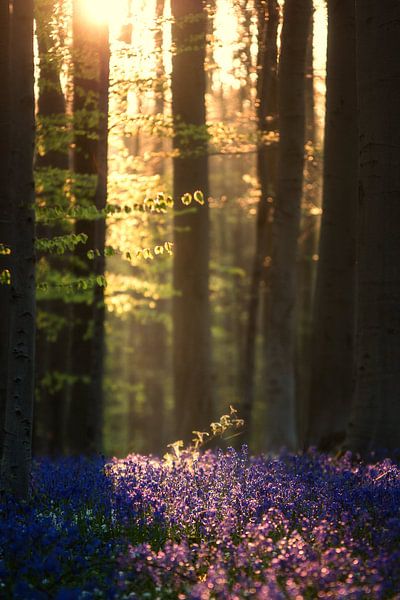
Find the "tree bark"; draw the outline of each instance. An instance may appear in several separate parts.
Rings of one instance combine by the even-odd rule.
[[[204,134],[190,136],[190,142],[186,144],[181,124],[187,127],[194,126],[198,128],[204,127],[206,120],[205,93],[206,81],[204,67],[207,19],[202,0],[172,0],[171,5],[173,19],[172,36],[174,47],[172,79],[172,108],[175,122],[174,147],[180,154],[173,160],[174,168],[173,184],[175,201],[173,282],[176,293],[173,299],[173,364],[175,399],[175,418],[178,436],[190,439],[191,432],[207,426],[212,418],[211,372],[210,359],[209,254],[208,167],[207,140]],[[187,192],[191,193],[199,189],[204,193],[205,205],[190,211],[181,203],[181,196]]]
[[[63,453],[64,447],[63,433],[66,414],[66,384],[52,390],[41,383],[49,373],[67,373],[69,363],[68,346],[65,342],[69,335],[67,319],[66,325],[59,330],[55,339],[50,340],[46,332],[38,328],[36,342],[36,387],[38,391],[36,398],[35,415],[36,413],[33,448],[35,453],[55,456]],[[61,118],[66,115],[66,104],[60,81],[60,64],[50,51],[54,43],[52,39],[52,20],[55,2],[44,1],[35,3],[36,32],[38,44],[39,64],[40,71],[38,83],[39,92],[38,99],[38,115],[45,118],[56,117]],[[45,142],[43,154],[37,156],[35,166],[39,168],[67,170],[69,166],[68,152],[56,149]],[[38,310],[62,319],[68,309],[62,298],[43,299],[38,305]],[[66,233],[65,227],[58,222],[54,225],[37,224],[37,237],[47,237],[60,236]],[[50,255],[45,258],[51,270],[62,270],[66,264],[65,257]],[[54,205],[52,198],[45,190],[42,196],[48,206]]]
[[[320,204],[318,196],[318,181],[319,177],[318,164],[315,156],[316,150],[316,133],[314,91],[314,70],[313,66],[314,52],[314,21],[312,17],[308,37],[306,59],[306,84],[305,91],[306,125],[307,159],[304,170],[302,213],[300,225],[298,272],[297,312],[298,316],[297,331],[296,359],[297,401],[297,415],[300,446],[304,444],[305,432],[308,415],[308,400],[310,385],[310,359],[312,328],[316,264],[312,257],[318,252],[319,215],[313,213],[312,208]]]
[[[94,290],[75,303],[72,333],[72,353],[71,360],[73,381],[72,385],[68,419],[68,435],[69,451],[74,454],[92,454],[101,450],[103,402],[103,388],[102,384],[104,351],[104,288],[96,280],[104,276],[105,266],[104,250],[105,244],[105,218],[78,220],[75,225],[75,233],[84,233],[87,237],[87,244],[77,246],[75,274],[79,277],[94,277]],[[105,207],[107,192],[107,154],[109,55],[108,34],[106,25],[89,23],[79,2],[75,0],[73,21],[74,61],[74,92],[73,109],[77,128],[75,133],[74,172],[78,175],[92,175],[98,179],[93,199],[79,199],[81,203],[94,204],[99,211]],[[87,114],[98,116],[93,123],[84,121]],[[88,249],[98,251],[93,260],[87,257]],[[83,125],[78,123],[83,116]]]
[[[400,3],[396,0],[389,0],[379,4],[371,0],[357,0],[356,6],[358,94],[359,106],[359,183],[357,261],[356,391],[354,408],[348,432],[347,444],[350,448],[363,454],[376,449],[385,449],[389,454],[400,448],[400,332],[399,308],[400,304],[400,237],[399,233],[400,213],[400,123],[399,115],[400,95],[400,71],[398,57],[400,53]]]
[[[265,446],[270,452],[284,446],[290,449],[297,448],[296,399],[294,358],[295,350],[295,305],[297,289],[296,282],[296,265],[297,243],[299,231],[303,178],[305,129],[305,67],[308,31],[312,10],[312,0],[286,0],[285,4],[278,81],[278,103],[280,137],[278,155],[277,197],[274,213],[271,279],[271,299],[267,345],[267,426],[265,434]]]
[[[164,41],[163,40],[163,23],[165,0],[156,0],[156,28],[154,37],[155,47],[157,54],[156,75],[157,83],[154,91],[155,95],[155,115],[164,115],[166,78],[163,56]],[[165,174],[165,158],[163,154],[165,143],[164,137],[159,137],[155,142],[155,151],[158,155],[154,165],[155,172],[161,177]]]
[[[356,71],[355,58],[355,13],[354,4],[345,0],[336,1],[330,0],[328,4],[328,43],[326,117],[325,134],[323,207],[316,289],[312,352],[312,375],[310,392],[309,419],[306,443],[328,450],[344,440],[353,391],[354,367],[355,289],[355,275],[358,144]]]
[[[33,167],[34,139],[34,72],[33,49],[33,0],[14,0],[10,34],[10,57],[12,78],[10,83],[11,97],[10,111],[11,119],[10,197],[12,205],[13,228],[11,274],[11,310],[6,413],[3,452],[1,468],[1,489],[21,499],[25,499],[29,496],[34,386],[35,309],[34,194]]]
[[[6,279],[6,275],[10,270],[10,255],[6,253],[10,247],[12,240],[11,208],[9,194],[9,166],[10,144],[10,116],[9,75],[9,31],[10,25],[8,0],[0,0],[0,80],[3,91],[0,95],[0,242],[4,248],[0,256],[0,275]],[[10,286],[0,282],[0,310],[1,314],[0,325],[0,461],[2,455],[6,401],[7,379],[7,366],[9,342],[10,300]]]
[[[251,439],[251,425],[254,400],[254,385],[256,358],[256,344],[257,326],[259,319],[260,293],[260,287],[263,282],[266,287],[266,273],[268,269],[268,258],[271,253],[271,228],[273,205],[276,183],[276,163],[277,149],[275,145],[267,145],[264,137],[277,128],[277,33],[279,22],[279,6],[277,0],[269,0],[267,4],[258,1],[259,41],[258,64],[257,101],[257,111],[258,129],[261,140],[257,153],[257,171],[260,188],[260,199],[257,207],[256,230],[256,245],[249,293],[248,308],[248,317],[245,343],[243,384],[243,402],[241,410],[241,416],[246,423],[247,438]]]
[[[103,285],[96,285],[94,289],[93,308],[93,327],[90,394],[89,399],[90,405],[89,420],[92,424],[91,447],[91,452],[98,452],[102,450],[103,444],[103,409],[104,403],[103,380],[105,345],[105,298]],[[97,165],[97,184],[95,196],[95,206],[100,211],[105,209],[107,201],[108,155],[108,121],[109,99],[109,65],[110,57],[108,33],[108,28],[104,26],[100,32],[99,47],[99,94],[98,109],[100,113],[98,130]],[[100,253],[95,256],[93,268],[96,280],[105,276],[106,262],[104,251],[106,240],[106,222],[105,218],[95,220],[95,229],[94,246]]]

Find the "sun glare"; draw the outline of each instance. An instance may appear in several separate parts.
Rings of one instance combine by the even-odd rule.
[[[81,0],[84,12],[86,14],[87,18],[99,24],[107,24],[111,27],[122,24],[126,16],[127,10],[127,0]]]

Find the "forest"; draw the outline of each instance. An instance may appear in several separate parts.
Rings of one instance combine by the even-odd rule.
[[[389,0],[0,0],[0,464],[0,598],[14,600],[153,599],[233,600],[400,599],[400,2]]]

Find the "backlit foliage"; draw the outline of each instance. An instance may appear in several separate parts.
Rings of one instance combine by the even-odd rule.
[[[168,465],[173,465],[175,460],[184,457],[194,460],[199,457],[199,450],[204,448],[207,444],[218,438],[230,440],[234,436],[223,437],[227,432],[230,433],[243,427],[244,423],[243,419],[238,418],[237,410],[234,407],[230,406],[229,414],[222,415],[218,421],[210,423],[209,431],[193,431],[194,438],[189,446],[185,447],[183,441],[179,440],[167,446],[171,448],[171,452],[165,454],[163,458]]]

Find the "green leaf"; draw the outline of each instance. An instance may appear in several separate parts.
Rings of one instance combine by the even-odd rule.
[[[146,259],[150,259],[151,261],[154,257],[152,253],[150,248],[144,248],[143,251],[143,257]]]
[[[11,283],[11,275],[9,270],[7,269],[3,269],[5,270],[0,271],[0,285],[10,285]]]
[[[81,233],[76,236],[77,241],[82,243],[84,244],[86,243],[88,239],[88,235],[84,234],[85,233]]]
[[[2,243],[0,243],[0,255],[7,255],[11,254],[11,249]]]
[[[203,205],[205,204],[204,195],[202,191],[198,190],[197,189],[194,193],[194,200],[200,204]]]
[[[164,243],[164,247],[167,252],[167,253],[172,254],[173,243],[168,241]]]
[[[185,205],[190,205],[192,201],[192,196],[190,193],[186,192],[181,198],[182,203]]]

